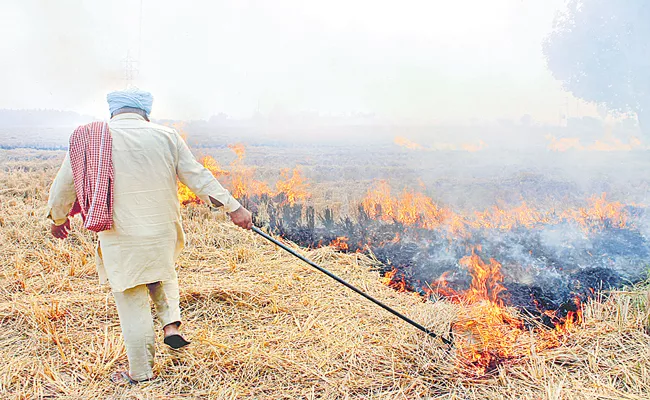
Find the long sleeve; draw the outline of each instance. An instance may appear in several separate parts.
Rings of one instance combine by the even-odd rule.
[[[236,210],[240,207],[240,203],[231,195],[229,191],[222,186],[212,174],[212,173],[197,161],[182,138],[176,132],[178,155],[176,169],[177,175],[180,181],[187,186],[203,201],[208,204],[211,204],[209,196],[222,203],[226,212],[232,212]]]
[[[69,154],[66,153],[64,160],[50,189],[48,203],[48,210],[47,217],[53,221],[57,225],[61,225],[66,221],[68,214],[73,206],[76,199],[76,195],[71,167],[70,163]]]

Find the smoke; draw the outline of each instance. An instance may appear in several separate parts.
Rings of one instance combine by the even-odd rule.
[[[433,201],[421,193],[424,188],[393,192],[385,181],[368,191],[359,209],[352,205],[344,213],[335,213],[329,208],[315,210],[312,206],[284,206],[279,202],[253,196],[252,203],[261,204],[263,218],[258,221],[277,233],[303,246],[314,247],[331,243],[341,250],[367,252],[377,258],[390,283],[421,293],[436,292],[440,284],[445,287],[444,295],[466,292],[476,276],[463,260],[474,254],[490,265],[498,265],[505,289],[501,297],[504,302],[541,318],[548,324],[574,310],[577,298],[583,301],[601,291],[635,283],[647,277],[650,248],[646,207],[626,204],[606,198],[605,194],[589,198],[577,188],[576,182],[566,181],[557,160],[567,163],[565,155],[529,162],[527,167],[538,172],[524,176],[530,187],[522,186],[522,179],[512,176],[523,162],[511,164],[511,157],[502,152],[496,162],[492,157],[498,153],[485,150],[473,153],[463,152],[439,153],[449,158],[435,160],[439,164],[449,163],[446,170],[436,172],[446,176],[460,193],[470,197],[491,197],[475,199],[488,207],[485,211],[473,212],[471,207],[464,210],[451,201],[449,208],[442,206],[438,198]],[[555,177],[546,176],[539,166],[549,162],[560,168]],[[631,193],[625,182],[619,182],[616,193],[619,198],[629,198]],[[413,174],[424,177],[432,170],[420,159],[419,168],[414,168]],[[511,197],[497,207],[493,206],[495,193],[509,193]],[[594,164],[618,174],[620,169],[597,159]],[[414,146],[406,146],[404,154],[427,154]],[[472,189],[462,176],[467,176],[475,187],[482,186],[482,194]],[[533,208],[527,203],[515,204],[518,196],[538,205]],[[337,181],[338,186],[350,187],[343,181]],[[397,175],[404,174],[404,169],[397,169]]]
[[[9,54],[0,67],[0,78],[5,94],[0,97],[0,106],[11,108],[25,108],[32,107],[88,111],[95,102],[93,110],[98,109],[97,104],[105,102],[105,93],[120,84],[122,76],[122,66],[119,60],[126,55],[124,48],[125,38],[123,32],[111,32],[111,12],[103,7],[99,8],[88,2],[78,1],[62,3],[42,0],[26,0],[10,9],[5,18],[13,20]]]
[[[473,0],[437,2],[413,0],[398,4],[355,0],[351,2],[335,1],[317,4],[295,0],[267,2],[143,1],[143,18],[140,26],[140,2],[121,0],[108,2],[27,0],[0,3],[0,24],[8,39],[0,71],[3,87],[13,89],[0,94],[0,108],[56,108],[97,115],[104,114],[103,94],[122,85],[122,61],[130,49],[132,58],[140,56],[140,73],[136,84],[153,92],[158,102],[153,115],[158,118],[207,119],[222,112],[241,119],[259,113],[264,115],[313,113],[323,115],[373,114],[388,120],[403,122],[509,118],[517,118],[526,112],[544,121],[554,120],[565,95],[546,69],[539,45],[550,28],[559,0],[536,2],[498,0],[487,3]]]

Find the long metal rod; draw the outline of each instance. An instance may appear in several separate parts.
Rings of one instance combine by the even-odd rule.
[[[253,226],[252,230],[256,233],[313,267],[333,279],[374,303],[406,322],[432,337],[441,339],[446,345],[452,346],[453,341],[431,331],[420,324],[374,298],[364,292],[315,263],[259,229],[258,227]]]

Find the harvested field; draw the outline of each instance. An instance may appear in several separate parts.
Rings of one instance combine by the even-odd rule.
[[[200,205],[184,209],[184,222],[189,244],[178,262],[185,333],[193,343],[185,351],[171,352],[158,340],[154,381],[131,387],[117,387],[110,383],[109,374],[127,363],[113,298],[107,288],[98,286],[94,263],[92,236],[75,221],[73,234],[66,242],[52,238],[44,215],[47,190],[59,164],[57,153],[41,153],[38,160],[24,161],[0,157],[0,318],[3,328],[0,343],[4,363],[0,367],[0,392],[3,398],[113,398],[117,399],[238,398],[290,399],[296,398],[445,399],[650,399],[650,337],[646,332],[649,311],[644,287],[614,292],[584,306],[583,322],[562,336],[556,347],[538,347],[533,330],[516,358],[508,360],[489,375],[478,376],[467,369],[460,348],[447,353],[439,341],[431,339],[260,238],[232,226],[221,213],[213,213]],[[450,323],[478,311],[465,306],[441,301],[425,302],[413,294],[399,293],[381,283],[372,259],[360,254],[341,254],[328,247],[303,252],[331,271],[435,331],[446,334]]]

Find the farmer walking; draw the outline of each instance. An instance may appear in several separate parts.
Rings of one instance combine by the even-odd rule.
[[[153,98],[150,93],[135,89],[109,93],[107,98],[111,115],[110,123],[96,122],[77,128],[70,138],[69,150],[50,190],[48,205],[48,218],[52,220],[51,233],[61,239],[67,238],[70,228],[69,216],[81,213],[85,228],[98,232],[96,261],[100,282],[109,284],[115,299],[129,363],[129,370],[116,372],[112,377],[113,381],[135,383],[153,378],[152,368],[155,350],[155,337],[149,299],[153,301],[157,315],[163,325],[164,343],[176,350],[190,343],[179,332],[181,322],[178,285],[175,262],[185,242],[177,193],[177,178],[186,185],[203,201],[224,209],[237,226],[250,230],[252,226],[251,214],[194,158],[185,142],[175,130],[149,122]]]

